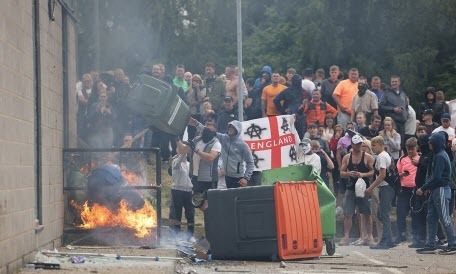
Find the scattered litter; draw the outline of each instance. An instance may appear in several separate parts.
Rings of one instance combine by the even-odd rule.
[[[190,270],[189,269],[188,274],[196,274],[198,273],[194,270]]]
[[[67,245],[66,248],[70,250],[73,250],[75,248],[71,245]]]
[[[208,261],[203,259],[199,259],[196,257],[193,259],[195,263],[201,263],[206,262]]]
[[[250,270],[246,270],[232,269],[224,269],[214,268],[215,272],[223,272],[228,273],[226,272],[239,273],[247,273],[251,272]]]
[[[286,268],[286,266],[285,262],[281,261],[280,264],[280,268]]]
[[[75,264],[80,264],[85,262],[86,258],[83,256],[72,256],[71,258],[71,262]]]

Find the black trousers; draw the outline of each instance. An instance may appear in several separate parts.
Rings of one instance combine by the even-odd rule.
[[[172,189],[171,192],[172,196],[172,200],[174,207],[174,220],[181,222],[183,209],[185,209],[185,217],[188,224],[194,224],[195,214],[195,209],[192,204],[192,192],[188,192],[179,190]],[[194,235],[194,226],[188,226],[187,229],[188,239]],[[181,227],[182,226],[178,225],[172,226],[177,234],[181,231]]]
[[[240,185],[239,182],[242,178],[238,178],[227,176],[225,176],[225,179],[227,188],[238,188],[242,186]]]

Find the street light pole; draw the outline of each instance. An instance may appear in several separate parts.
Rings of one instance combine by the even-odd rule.
[[[237,0],[236,2],[237,12],[237,49],[238,71],[238,120],[242,122],[243,120],[243,95],[242,91],[244,86],[243,84],[243,80],[242,51],[242,29],[241,6],[241,0]]]

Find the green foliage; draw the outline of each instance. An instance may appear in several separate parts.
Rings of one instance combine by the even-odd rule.
[[[408,1],[386,0],[345,0],[278,0],[244,1],[242,9],[243,31],[243,60],[246,77],[257,77],[262,66],[269,65],[276,71],[283,73],[291,66],[300,72],[307,67],[327,69],[335,63],[345,72],[351,67],[358,67],[361,74],[369,78],[378,74],[387,85],[392,74],[400,75],[404,88],[414,104],[418,103],[426,86],[432,85],[447,92],[447,100],[456,95],[455,74],[456,47],[452,44],[456,37],[456,0],[424,0]],[[175,64],[182,63],[192,72],[201,73],[206,62],[214,62],[218,67],[217,73],[222,73],[225,66],[236,63],[236,0],[137,0],[133,1],[115,0],[80,0],[78,14],[80,19],[79,50],[79,61],[81,73],[92,68],[94,64],[94,21],[93,6],[98,3],[100,10],[99,18],[100,26],[98,31],[102,46],[101,53],[101,68],[125,67],[128,73],[137,73],[143,66],[159,62],[164,63],[172,75]]]

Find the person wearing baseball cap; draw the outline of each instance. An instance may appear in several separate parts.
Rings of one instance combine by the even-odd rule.
[[[422,122],[419,124],[426,127],[426,132],[427,134],[431,134],[433,131],[435,129],[439,127],[439,126],[440,125],[433,121],[434,113],[435,112],[431,109],[426,109],[425,111],[424,109],[422,116],[423,122]]]
[[[367,196],[362,197],[356,197],[355,190],[355,185],[359,178],[363,179],[366,185],[366,189],[370,184],[369,180],[374,174],[374,160],[371,155],[362,151],[361,147],[364,142],[363,138],[359,134],[355,134],[351,138],[352,151],[343,157],[340,172],[341,178],[347,178],[346,189],[344,194],[343,205],[344,214],[345,218],[344,223],[344,236],[338,245],[349,245],[349,238],[352,225],[352,218],[355,213],[355,208],[358,207],[359,212],[361,215],[361,233],[364,237],[357,240],[354,244],[371,246],[375,244],[372,233],[372,228],[371,207]]]
[[[445,113],[441,115],[441,123],[442,125],[433,130],[432,133],[443,131],[447,133],[449,141],[452,141],[455,137],[455,129],[450,126],[451,121],[451,117],[450,114],[446,113]]]
[[[218,114],[217,123],[217,132],[222,133],[227,133],[229,123],[235,120],[239,120],[238,113],[238,106],[233,97],[231,96],[225,96],[223,100],[223,104]],[[244,112],[243,118],[246,120],[246,117]]]

